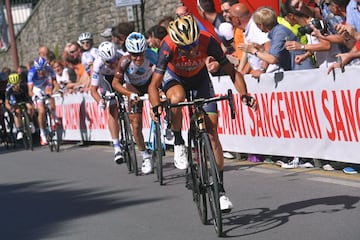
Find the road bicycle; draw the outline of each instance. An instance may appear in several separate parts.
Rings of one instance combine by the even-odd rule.
[[[21,118],[21,123],[22,125],[21,130],[23,134],[23,143],[26,150],[33,150],[33,143],[32,134],[34,130],[31,129],[31,126],[34,126],[30,124],[30,118],[27,111],[27,105],[26,107],[27,102],[19,102],[18,104],[17,102],[17,106],[20,110]]]
[[[44,103],[45,111],[45,125],[46,137],[50,151],[53,152],[54,150],[57,152],[61,151],[60,150],[61,140],[61,135],[58,121],[52,112],[50,100],[51,99],[55,97],[62,96],[58,93],[56,93],[51,95],[47,94],[46,94],[39,98],[42,99]]]
[[[219,173],[214,154],[208,134],[206,130],[205,119],[206,112],[203,107],[206,103],[228,100],[232,119],[235,119],[234,105],[232,93],[231,89],[229,89],[227,95],[214,97],[206,99],[204,98],[192,99],[192,94],[190,94],[189,101],[182,102],[171,104],[172,103],[167,104],[168,112],[171,108],[189,106],[190,122],[190,127],[188,133],[188,138],[187,151],[189,166],[187,176],[187,185],[192,189],[193,200],[195,203],[202,223],[206,225],[207,221],[208,204],[209,206],[213,224],[216,232],[219,237],[222,236],[222,214],[219,201],[220,195],[219,189],[222,184]],[[168,118],[171,125],[171,117]]]
[[[118,93],[112,92],[107,91],[106,93],[102,95],[102,98],[107,101],[114,99],[118,102],[118,113],[120,132],[120,141],[119,139],[120,146],[123,152],[123,156],[127,166],[129,172],[134,173],[137,177],[139,174],[137,159],[135,146],[135,142],[133,138],[133,134],[131,125],[127,110],[126,109],[126,99]]]

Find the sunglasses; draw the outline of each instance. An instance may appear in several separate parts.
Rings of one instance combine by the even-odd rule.
[[[115,58],[105,61],[106,64],[111,64],[115,62],[116,61],[116,57],[113,57]]]
[[[183,46],[178,46],[178,48],[184,51],[189,51],[197,46],[199,42],[199,40],[197,40],[191,44]]]
[[[83,45],[86,44],[90,44],[92,42],[88,41],[83,41],[79,42]]]
[[[130,53],[131,56],[135,58],[138,57],[142,56],[144,52],[140,52],[142,53]]]
[[[77,49],[73,50],[68,52],[71,54],[73,54],[77,52],[79,50]]]
[[[36,71],[45,71],[45,68],[43,67],[41,68],[36,68]]]

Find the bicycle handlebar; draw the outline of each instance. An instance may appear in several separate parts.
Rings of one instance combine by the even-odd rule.
[[[167,102],[165,106],[166,110],[166,114],[168,115],[168,123],[167,127],[170,128],[171,124],[171,115],[170,110],[172,107],[176,107],[191,106],[193,105],[197,107],[202,106],[207,103],[220,101],[227,100],[228,100],[229,105],[231,113],[231,118],[235,120],[235,110],[233,98],[232,91],[233,90],[229,89],[227,95],[214,97],[206,99],[204,98],[199,98],[192,101],[175,103],[173,104],[169,103],[169,99]]]
[[[172,104],[170,103],[166,104],[166,108],[170,109],[171,108],[176,107],[191,106],[193,105],[198,106],[202,106],[206,104],[206,103],[215,102],[219,101],[228,100],[231,113],[231,118],[234,119],[235,119],[235,110],[233,98],[232,91],[231,89],[228,89],[228,91],[227,95],[214,97],[206,99],[204,98],[199,98],[192,100],[194,101],[181,102]]]

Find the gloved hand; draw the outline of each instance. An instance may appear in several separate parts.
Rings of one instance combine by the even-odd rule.
[[[138,95],[137,93],[131,93],[130,96],[130,100],[133,101],[137,101],[139,96]]]

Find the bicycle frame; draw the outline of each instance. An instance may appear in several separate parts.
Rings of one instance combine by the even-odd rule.
[[[220,186],[222,183],[214,154],[206,128],[205,119],[206,113],[203,107],[206,103],[228,100],[231,111],[231,116],[233,120],[235,117],[234,105],[232,96],[232,92],[229,88],[227,96],[220,96],[207,99],[202,98],[191,100],[186,102],[174,103],[175,104],[168,103],[167,108],[169,110],[173,107],[179,107],[188,106],[190,115],[190,128],[188,134],[188,157],[190,174],[190,178],[191,184],[189,184],[193,193],[193,199],[196,204],[200,218],[204,225],[207,221],[207,199],[209,204],[215,230],[218,236],[222,236],[222,218],[219,199],[220,198],[219,191]],[[171,124],[171,119],[169,119],[169,124]],[[198,157],[196,154],[197,151]]]

